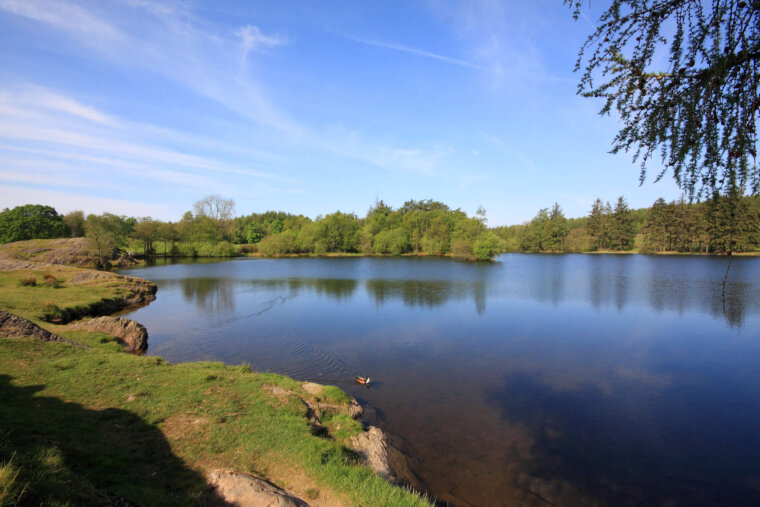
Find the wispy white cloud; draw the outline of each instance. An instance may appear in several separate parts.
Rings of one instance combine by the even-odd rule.
[[[12,108],[18,110],[26,108],[42,109],[70,114],[93,122],[111,126],[115,126],[115,119],[91,107],[85,105],[72,98],[59,94],[38,86],[28,85],[14,90],[0,90],[0,107],[4,108],[5,112],[9,112]]]
[[[535,13],[542,8],[538,2],[503,2],[496,0],[479,0],[435,1],[429,1],[432,12],[449,23],[453,34],[464,43],[466,52],[471,56],[467,59],[491,70],[488,77],[494,90],[502,91],[506,88],[530,91],[536,84],[556,81],[560,79],[548,71],[543,58],[535,43],[534,35],[539,34],[544,27],[515,24],[514,19],[522,18],[541,19]]]
[[[277,58],[276,48],[288,42],[285,36],[275,35],[250,23],[238,28],[211,26],[207,20],[196,18],[189,3],[124,0],[113,3],[95,3],[84,7],[70,0],[0,0],[0,10],[56,28],[46,35],[77,59],[92,58],[125,73],[145,71],[176,83],[234,113],[238,139],[231,143],[178,131],[134,121],[109,113],[66,94],[32,85],[0,90],[0,137],[14,149],[32,149],[50,152],[40,159],[87,157],[94,163],[117,169],[122,174],[144,170],[147,178],[173,180],[183,188],[208,186],[208,179],[231,175],[250,178],[245,185],[238,185],[237,192],[302,193],[299,182],[288,176],[283,161],[291,152],[310,153],[356,160],[388,171],[403,171],[440,177],[447,151],[389,139],[377,140],[372,134],[354,135],[356,128],[338,132],[325,127],[336,117],[320,124],[301,122],[277,101],[257,63],[261,52]],[[479,64],[411,48],[393,45],[390,49],[480,70]],[[269,137],[267,146],[258,142],[262,135]]]
[[[441,164],[451,150],[437,146],[430,148],[408,147],[400,147],[391,142],[384,142],[376,140],[369,140],[363,135],[356,131],[349,130],[341,126],[334,126],[323,130],[319,135],[312,138],[311,142],[320,144],[322,148],[337,156],[362,162],[378,169],[395,172],[415,173],[428,176],[440,177],[444,176]]]
[[[362,44],[390,50],[403,52],[440,61],[451,64],[485,71],[492,71],[492,68],[465,60],[454,58],[428,51],[401,45],[364,39],[353,37],[348,37],[349,39]]]
[[[151,3],[131,1],[107,10],[99,4],[100,13],[65,0],[0,0],[0,9],[54,27],[108,62],[121,67],[140,67],[170,79],[222,105],[236,114],[292,135],[298,135],[303,128],[269,99],[260,80],[241,69],[238,47],[243,44],[244,60],[250,51],[281,44],[283,40],[262,33],[257,27],[249,25],[223,36],[203,28],[190,11],[179,5],[159,8]],[[123,5],[133,10],[124,12]]]
[[[213,191],[237,195],[247,192],[241,189],[240,180],[244,179],[246,187],[273,193],[291,193],[300,191],[295,180],[284,175],[248,168],[252,154],[248,153],[247,162],[243,165],[221,160],[220,156],[235,159],[238,150],[226,150],[224,145],[211,141],[216,157],[207,157],[193,152],[203,141],[195,136],[121,120],[59,93],[37,86],[0,89],[0,140],[0,162],[5,170],[0,180],[29,183],[70,186],[85,188],[107,187],[93,182],[114,181],[151,181],[172,184],[174,189],[182,188],[199,192]],[[185,148],[168,148],[166,144],[179,145]],[[117,188],[115,182],[107,188]]]
[[[240,37],[242,48],[241,65],[245,64],[248,55],[251,51],[258,52],[263,51],[263,49],[281,45],[285,42],[280,38],[263,34],[257,26],[247,25],[237,30],[234,34]]]
[[[123,33],[112,25],[94,15],[88,10],[78,5],[63,1],[55,0],[0,0],[0,9],[16,15],[40,22],[65,31],[77,38],[79,42],[95,47],[105,44],[123,43],[126,39]]]

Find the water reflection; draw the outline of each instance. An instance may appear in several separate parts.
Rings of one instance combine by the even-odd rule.
[[[540,375],[522,372],[504,377],[502,386],[488,391],[488,399],[510,423],[531,428],[531,451],[519,468],[520,473],[537,478],[544,492],[552,492],[548,502],[569,505],[577,503],[611,505],[755,505],[759,494],[755,481],[760,477],[757,432],[760,428],[748,399],[730,400],[735,406],[724,408],[725,386],[672,384],[653,391],[649,385],[627,382],[625,395],[612,396],[592,384],[586,384],[569,391],[559,390],[542,382]],[[521,477],[510,478],[518,488]]]
[[[247,272],[242,276],[218,276],[219,263],[202,265],[209,268],[209,276],[168,278],[159,282],[166,287],[180,285],[186,300],[194,302],[198,310],[207,313],[234,311],[236,292],[242,290],[286,290],[294,296],[305,291],[345,302],[363,291],[378,307],[393,301],[399,301],[409,308],[435,308],[454,302],[472,301],[476,314],[482,316],[486,311],[488,298],[508,297],[546,302],[556,306],[566,303],[586,303],[599,310],[612,306],[621,312],[632,306],[644,305],[657,312],[672,311],[680,315],[693,311],[708,314],[740,328],[748,313],[758,313],[759,307],[748,302],[760,299],[760,288],[748,278],[754,259],[739,258],[734,260],[727,285],[725,305],[721,297],[722,281],[727,259],[635,256],[543,255],[502,256],[501,262],[488,265],[464,265],[449,263],[449,271],[442,264],[420,265],[418,261],[405,265],[399,272],[379,270],[392,276],[363,276],[375,274],[372,264],[363,270],[356,263],[335,261],[329,270],[336,276],[308,276],[325,271],[324,265],[312,270],[296,271],[297,276],[273,277],[267,271],[254,278]],[[164,268],[192,268],[184,263]],[[254,265],[245,260],[231,264]],[[131,274],[141,276],[140,270],[131,270]],[[405,260],[396,259],[401,265]]]
[[[290,278],[286,279],[242,280],[238,283],[249,289],[286,290],[290,292],[291,296],[296,296],[303,291],[307,291],[321,296],[325,296],[338,301],[350,299],[356,291],[359,285],[357,279],[331,278]]]
[[[186,301],[193,302],[198,310],[208,314],[231,313],[235,308],[235,300],[234,295],[235,281],[231,279],[221,278],[189,278],[175,282],[181,286],[183,295]]]
[[[725,315],[720,290],[727,260],[717,258],[566,255],[562,256],[508,255],[491,264],[468,264],[439,259],[296,259],[239,261],[198,265],[168,265],[129,273],[155,280],[159,286],[158,300],[132,315],[151,330],[150,352],[171,360],[214,359],[236,364],[244,360],[263,370],[337,385],[366,400],[377,424],[408,441],[411,466],[431,493],[456,505],[636,505],[751,504],[760,501],[760,421],[757,417],[760,397],[760,259],[734,259],[729,278]],[[351,383],[354,374],[378,378],[375,388],[366,390]]]
[[[426,307],[430,308],[440,306],[451,300],[464,300],[469,294],[469,284],[440,280],[402,280],[374,279],[366,281],[365,286],[367,292],[377,306],[381,305],[392,300],[401,300],[407,307]]]

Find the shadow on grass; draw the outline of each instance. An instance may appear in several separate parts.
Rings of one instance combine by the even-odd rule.
[[[9,462],[20,472],[15,481],[19,490],[26,489],[19,503],[31,505],[58,503],[89,504],[115,504],[114,496],[142,505],[169,505],[208,504],[223,505],[223,501],[215,494],[202,475],[191,469],[174,454],[161,431],[131,412],[118,409],[92,410],[51,397],[35,396],[44,386],[15,387],[9,375],[0,376],[0,464]]]

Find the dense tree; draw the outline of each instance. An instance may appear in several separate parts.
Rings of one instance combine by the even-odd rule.
[[[161,224],[157,221],[149,217],[146,217],[139,220],[134,227],[133,236],[143,242],[143,249],[144,255],[149,256],[154,254],[155,250],[153,246],[154,241],[158,240],[160,227]]]
[[[616,250],[627,250],[633,247],[635,234],[631,212],[623,196],[619,196],[611,218],[610,239],[611,247]]]
[[[160,222],[156,234],[157,239],[163,242],[163,255],[171,254],[175,254],[175,245],[180,236],[178,231],[176,225],[171,222]],[[171,243],[171,248],[167,251],[167,243]]]
[[[4,209],[0,214],[0,243],[4,243],[39,238],[55,238],[68,236],[70,232],[63,219],[53,207],[41,205],[30,204],[10,209]]]
[[[704,205],[710,252],[731,254],[735,252],[747,251],[757,247],[760,242],[760,216],[756,210],[751,208],[747,199],[740,199],[730,193],[708,202]]]
[[[545,240],[544,250],[548,250],[554,252],[559,252],[564,250],[564,242],[569,232],[566,218],[559,204],[555,202],[549,214],[549,218],[546,223],[544,236]]]
[[[198,201],[194,205],[194,211],[196,219],[203,222],[205,218],[215,223],[219,232],[225,241],[232,241],[232,220],[235,204],[233,199],[225,199],[218,195],[210,195]]]
[[[354,214],[348,214],[338,211],[327,216],[319,222],[319,238],[323,243],[326,252],[359,252],[359,235],[360,225],[357,218]]]
[[[80,210],[81,211],[72,211],[63,216],[63,221],[69,228],[71,237],[85,237],[85,217],[84,212]]]
[[[532,252],[548,251],[547,244],[547,227],[549,223],[549,208],[541,208],[525,229],[523,229],[520,242],[520,247],[523,251]]]
[[[658,198],[651,207],[648,218],[642,230],[644,250],[660,252],[668,250],[671,246],[670,235],[669,237],[670,208],[663,198]]]
[[[613,0],[582,48],[575,69],[583,69],[578,93],[606,100],[600,113],[608,114],[615,108],[623,126],[613,141],[613,153],[631,150],[641,165],[642,182],[650,160],[660,153],[663,170],[658,168],[657,180],[669,170],[690,199],[740,193],[748,185],[755,194],[760,190],[760,179],[756,159],[756,126],[760,109],[758,59],[760,55],[760,5],[757,1],[715,0]],[[582,0],[563,0],[574,7],[577,17],[583,4]]]
[[[587,227],[588,233],[595,245],[595,250],[602,250],[608,248],[609,242],[609,230],[608,219],[609,203],[605,206],[598,197],[594,202],[588,218]]]
[[[85,224],[86,237],[90,239],[92,252],[97,256],[97,261],[100,267],[106,267],[114,252],[118,248],[126,246],[128,237],[132,230],[136,220],[108,213],[104,213],[101,215],[97,215],[91,214],[87,216]]]

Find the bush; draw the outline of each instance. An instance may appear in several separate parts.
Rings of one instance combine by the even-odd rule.
[[[37,280],[35,276],[30,275],[23,278],[19,281],[19,285],[22,286],[29,286],[33,287],[37,285]]]
[[[471,258],[473,254],[473,248],[472,244],[468,241],[464,240],[458,240],[453,243],[452,247],[451,252],[454,257],[467,258]]]
[[[499,240],[494,234],[488,234],[485,238],[476,242],[473,248],[473,252],[475,259],[480,261],[491,260],[499,252]]]
[[[281,233],[272,235],[266,237],[258,244],[259,248],[259,252],[266,256],[274,256],[283,255],[295,252],[296,240],[296,233],[292,231],[286,231]]]
[[[46,301],[42,309],[42,319],[48,322],[55,323],[62,323],[65,319],[66,315],[64,311],[60,308],[52,301]]]
[[[56,288],[60,287],[60,282],[55,276],[50,273],[45,273],[43,276],[43,284],[47,286],[52,288]]]

